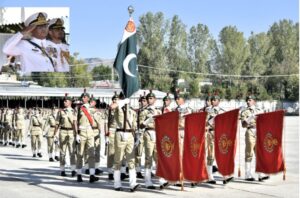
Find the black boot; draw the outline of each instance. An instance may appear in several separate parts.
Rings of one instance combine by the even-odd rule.
[[[61,171],[61,176],[65,177],[66,176],[67,176],[65,172],[66,171]]]
[[[142,172],[137,172],[136,175],[137,178],[144,179],[144,176],[140,173]]]
[[[33,154],[34,159],[36,156],[36,154]]]
[[[23,148],[24,148],[28,145],[23,144],[22,147]]]
[[[71,173],[71,177],[75,177],[76,175],[76,171],[73,170]]]
[[[96,168],[95,171],[95,175],[99,175],[103,173],[103,171],[98,168]]]
[[[114,178],[113,174],[109,173],[111,174],[108,174],[108,179],[110,180],[114,180]]]
[[[41,158],[42,156],[42,154],[41,153],[37,153],[37,156]]]
[[[50,158],[49,159],[50,162],[54,162],[54,160],[52,157]]]
[[[136,184],[133,188],[130,189],[130,192],[135,192],[136,190],[136,189],[140,187],[140,184]]]
[[[86,169],[85,172],[85,174],[89,175],[90,174],[89,169]]]
[[[226,184],[233,180],[233,177],[230,177],[228,178],[224,180],[223,179],[223,184]]]
[[[22,145],[18,144],[17,143],[16,148],[18,148]]]
[[[213,165],[212,167],[212,171],[213,173],[218,172],[218,170],[217,166]]]
[[[81,175],[77,175],[77,182],[83,182],[82,177]]]
[[[94,175],[90,175],[89,183],[90,181],[90,183],[94,183],[94,182],[99,180],[99,178]]]
[[[129,176],[124,173],[121,173],[121,179],[122,181],[129,177]]]
[[[53,158],[57,161],[61,161],[60,160],[58,156],[56,156]]]
[[[271,177],[267,176],[266,176],[259,178],[259,181],[262,182],[263,180],[267,180]]]

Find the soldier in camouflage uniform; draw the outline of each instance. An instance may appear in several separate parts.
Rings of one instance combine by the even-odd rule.
[[[2,108],[0,110],[0,144],[4,144],[4,114],[5,110],[6,109]]]
[[[4,137],[4,146],[10,145],[12,144],[11,139],[11,135],[13,128],[13,112],[12,110],[8,108],[5,112],[4,115],[3,123],[4,127],[3,131]]]
[[[115,118],[117,126],[115,137],[115,144],[114,167],[114,187],[116,191],[122,190],[121,177],[121,171],[120,171],[124,157],[125,157],[128,164],[129,172],[129,180],[130,192],[134,192],[140,185],[136,183],[136,178],[135,161],[134,154],[135,156],[134,147],[134,135],[136,128],[136,112],[131,108],[130,108],[128,104],[122,103],[117,104],[113,104],[110,108],[115,109]],[[120,93],[120,99],[124,99],[123,95]]]
[[[42,156],[41,150],[42,140],[42,135],[43,137],[42,130],[42,118],[41,114],[40,109],[36,108],[35,107],[34,112],[30,119],[28,132],[29,131],[30,132],[31,140],[31,146],[33,154],[33,158],[37,156],[41,158]]]
[[[20,107],[21,108],[18,108],[14,117],[14,124],[16,131],[16,143],[17,141],[16,147],[18,148],[20,147],[24,148],[26,147],[25,140],[25,114],[24,109]]]
[[[255,181],[255,178],[252,176],[251,171],[251,163],[255,149],[256,139],[256,115],[264,112],[256,106],[256,98],[254,95],[250,95],[246,97],[247,107],[247,108],[242,111],[241,114],[241,118],[242,128],[246,128],[245,139],[245,145],[246,143],[245,152],[245,180],[248,181]],[[263,174],[259,173],[259,181],[263,181],[264,180],[269,179],[269,176],[264,176]]]
[[[94,132],[92,128],[94,122],[91,114],[91,110],[89,102],[90,98],[90,96],[87,92],[83,91],[85,92],[81,95],[81,98],[83,102],[83,104],[78,110],[77,118],[76,123],[76,141],[78,144],[77,150],[78,148],[77,157],[77,163],[76,167],[77,171],[77,182],[83,182],[82,177],[83,157],[85,152],[88,152],[88,161],[90,177],[89,182],[92,183],[99,180],[99,178],[95,176],[95,159],[94,136]]]
[[[68,148],[69,153],[71,169],[71,174],[73,178],[76,174],[76,163],[75,142],[75,132],[74,121],[77,119],[75,110],[71,107],[72,103],[72,98],[70,97],[66,94],[65,98],[64,99],[64,109],[59,111],[57,115],[55,124],[56,124],[54,132],[54,142],[59,141],[60,151],[60,164],[61,176],[67,176],[65,171],[66,159],[66,154]]]
[[[58,109],[54,107],[53,107],[51,111],[51,114],[47,116],[46,120],[43,127],[43,132],[49,126],[48,132],[44,133],[47,138],[47,148],[49,157],[49,161],[52,162],[53,162],[55,158],[56,161],[59,161],[59,146],[58,141],[54,141],[54,135],[56,124],[56,118],[58,113]],[[55,155],[53,160],[53,154]]]

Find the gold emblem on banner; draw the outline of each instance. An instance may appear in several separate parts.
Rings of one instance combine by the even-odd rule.
[[[271,153],[272,151],[273,153],[274,147],[278,145],[278,141],[275,137],[274,139],[272,135],[270,132],[268,132],[265,137],[263,143],[264,141],[264,147],[266,151]]]
[[[130,32],[130,33],[135,31],[135,25],[133,21],[128,21],[128,22],[125,29],[126,29],[126,31]]]
[[[232,140],[228,139],[227,135],[225,134],[221,135],[221,136],[218,142],[219,149],[222,154],[227,154],[228,152],[229,146],[230,148],[233,144]]]
[[[190,149],[193,157],[196,158],[199,156],[200,142],[198,137],[197,139],[194,135],[191,139],[190,145]]]
[[[162,151],[166,157],[171,157],[174,149],[174,142],[169,138],[171,137],[165,136],[164,136],[161,141],[161,145]]]

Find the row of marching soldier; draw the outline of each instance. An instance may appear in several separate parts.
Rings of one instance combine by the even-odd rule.
[[[193,112],[207,111],[206,137],[207,159],[207,171],[209,178],[207,183],[212,184],[216,184],[213,174],[218,169],[214,165],[214,117],[225,110],[219,107],[220,97],[216,95],[207,98],[206,102],[206,106],[198,110],[193,110],[186,105],[184,95],[179,94],[175,95],[175,99],[177,107],[173,109],[170,106],[172,100],[168,93],[163,99],[163,107],[159,108],[155,107],[156,96],[150,89],[149,93],[140,96],[140,109],[134,109],[129,106],[129,102],[122,93],[116,94],[112,97],[112,102],[108,108],[103,112],[95,107],[97,99],[89,95],[85,90],[81,96],[81,105],[79,102],[73,110],[72,106],[73,98],[67,95],[64,97],[64,109],[60,110],[53,108],[51,114],[47,115],[44,122],[39,109],[34,110],[28,117],[30,120],[28,129],[31,140],[31,146],[34,157],[42,157],[41,146],[43,134],[47,139],[47,150],[49,157],[49,161],[59,161],[60,165],[60,175],[64,177],[68,175],[66,169],[66,161],[70,161],[71,177],[77,177],[77,182],[83,182],[82,174],[90,174],[89,182],[92,183],[100,179],[96,176],[104,172],[100,168],[100,158],[101,136],[105,136],[105,152],[107,155],[107,165],[108,179],[114,180],[114,189],[118,191],[122,190],[122,185],[121,181],[129,177],[130,190],[133,192],[141,185],[137,183],[137,178],[144,179],[146,189],[163,189],[172,184],[163,178],[159,178],[159,188],[154,183],[153,178],[155,175],[153,170],[157,161],[156,140],[155,127],[154,122],[155,116],[173,111],[178,111],[180,116],[179,127],[180,142],[183,143],[184,133],[184,116]],[[245,140],[246,145],[245,156],[245,181],[255,181],[251,169],[251,162],[254,154],[255,138],[255,115],[262,111],[255,106],[256,99],[254,95],[250,95],[246,97],[247,107],[241,112],[240,117],[242,125],[246,129]],[[20,107],[14,114],[11,109],[1,110],[1,126],[0,139],[2,144],[9,145],[9,137],[13,137],[11,143],[18,147],[25,147],[24,132],[26,131],[24,122],[25,118],[24,110]],[[258,178],[260,182],[270,177],[268,176],[260,174]],[[231,181],[233,177],[227,177],[222,181],[225,184]],[[145,161],[144,168],[144,177],[142,173],[142,161]],[[174,186],[181,186],[181,183],[175,183]],[[126,173],[126,165],[128,168],[129,176]],[[198,183],[191,183],[192,188]],[[141,160],[144,155],[146,160]],[[71,159],[65,159],[68,155]],[[46,128],[50,129],[45,133]],[[12,129],[16,129],[14,133]]]

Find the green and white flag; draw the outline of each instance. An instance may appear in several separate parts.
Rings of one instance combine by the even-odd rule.
[[[120,44],[119,45],[118,52],[114,63],[114,67],[117,71],[119,76],[119,81],[124,94],[127,99],[137,91],[139,90],[138,74],[137,61],[136,32],[136,28],[133,20],[131,17],[127,24],[124,31],[123,37]]]

